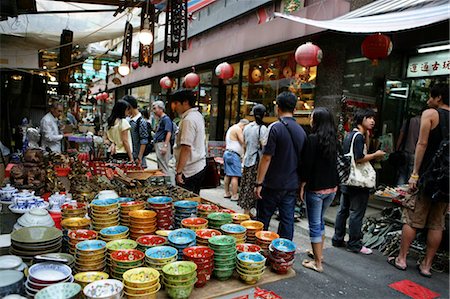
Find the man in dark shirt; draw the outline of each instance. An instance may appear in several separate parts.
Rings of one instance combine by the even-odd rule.
[[[259,163],[255,190],[255,194],[258,199],[257,206],[257,219],[264,223],[264,229],[268,230],[269,224],[272,216],[278,207],[280,218],[280,223],[278,229],[278,233],[280,237],[292,240],[294,228],[294,216],[295,206],[299,184],[299,164],[302,150],[305,143],[306,135],[302,127],[298,125],[293,117],[293,112],[298,98],[292,92],[282,92],[277,98],[277,108],[279,120],[269,126],[269,134],[267,142],[263,150],[263,156]]]

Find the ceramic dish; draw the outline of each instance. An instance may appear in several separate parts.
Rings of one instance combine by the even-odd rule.
[[[174,203],[173,205],[175,208],[188,209],[193,209],[198,207],[198,202],[185,200],[181,200]]]
[[[102,229],[100,232],[100,234],[106,236],[111,236],[124,235],[128,233],[129,229],[128,227],[124,226],[113,226]]]
[[[233,246],[233,248],[236,244],[236,239],[230,236],[223,235],[221,236],[215,236],[208,239],[209,244],[213,245],[214,246]]]
[[[9,294],[20,293],[20,292],[22,288],[24,278],[24,274],[22,272],[14,270],[1,270],[0,273],[0,298]]]
[[[85,240],[89,240],[96,239],[98,235],[96,231],[92,230],[80,229],[76,230],[69,230],[67,234],[67,235],[70,239],[80,241]]]
[[[214,250],[211,249],[205,246],[192,246],[194,247],[190,247],[183,249],[183,254],[190,259],[209,259],[213,257],[214,255]]]
[[[248,220],[246,221],[241,222],[241,225],[245,227],[249,230],[262,230],[264,226],[263,222],[251,220]]]
[[[126,271],[123,275],[124,282],[127,286],[135,288],[141,288],[150,287],[158,283],[159,279],[160,273],[154,269],[150,268],[141,267]]]
[[[58,262],[63,263],[70,266],[71,265],[75,262],[75,260],[74,256],[66,253],[48,253],[46,254],[36,255],[33,259],[40,261],[47,261]]]
[[[17,256],[13,255],[3,255],[5,256],[0,256],[0,270],[13,270],[21,266],[23,262],[21,258]]]
[[[206,227],[208,224],[208,220],[201,218],[196,217],[192,217],[190,218],[186,218],[181,221],[181,224],[186,227]]]
[[[168,246],[157,246],[159,247],[154,247],[147,249],[145,253],[146,257],[151,259],[152,260],[160,262],[164,262],[165,261],[170,260],[177,256],[178,252],[175,248]]]
[[[75,281],[87,284],[95,281],[100,280],[108,279],[109,277],[109,275],[107,273],[103,272],[94,271],[91,271],[87,272],[81,272],[75,275],[74,277]]]
[[[247,266],[253,264],[265,265],[266,259],[262,254],[255,252],[242,252],[244,253],[239,253],[237,256],[237,260],[242,264]]]
[[[106,242],[99,240],[86,240],[88,241],[83,241],[79,243],[77,243],[76,248],[77,250],[82,251],[101,251],[105,249],[106,247]]]
[[[89,299],[101,299],[105,298],[112,299],[121,299],[124,285],[121,281],[113,279],[107,279],[103,280],[95,281],[87,285],[83,290],[84,295]]]
[[[126,263],[138,261],[144,259],[145,255],[144,253],[138,250],[134,249],[129,249],[127,250],[118,250],[111,253],[110,258],[114,261],[121,263]]]
[[[174,200],[171,197],[159,196],[155,197],[152,197],[147,199],[147,201],[149,204],[156,205],[162,205],[167,204],[172,202]]]
[[[196,240],[196,236],[195,232],[189,229],[178,229],[169,233],[168,240],[172,243],[177,245],[181,245],[191,243]]]
[[[245,243],[247,244],[238,244],[237,243],[236,248],[238,252],[238,253],[245,252],[259,252],[261,251],[261,247],[257,245],[253,244],[249,244]]]
[[[29,227],[18,230],[11,233],[11,238],[12,242],[27,244],[39,244],[51,241],[62,237],[62,233],[59,229],[52,227],[41,227],[38,226],[34,227]]]
[[[134,249],[137,247],[138,243],[135,241],[127,239],[121,239],[117,240],[111,241],[106,244],[106,248],[110,251],[118,250],[123,249]]]
[[[225,224],[221,226],[221,230],[224,232],[232,234],[242,234],[246,232],[246,228],[244,226],[237,224]]]
[[[65,228],[72,229],[76,229],[81,227],[85,227],[89,226],[91,222],[89,219],[80,217],[73,217],[71,218],[67,218],[61,221],[61,226]]]
[[[149,247],[160,245],[164,245],[167,241],[168,240],[164,237],[155,235],[145,235],[136,239],[136,242],[140,245],[144,246]]]
[[[47,287],[41,290],[36,294],[35,299],[55,299],[53,298],[63,299],[76,298],[81,291],[82,290],[81,286],[76,283],[59,283]]]
[[[64,280],[71,276],[72,272],[71,268],[68,266],[60,263],[48,262],[43,262],[45,263],[40,263],[32,265],[29,269],[29,276],[32,281],[39,283],[50,283],[59,282]]]
[[[168,278],[173,281],[180,281],[191,278],[191,277],[196,270],[197,269],[197,265],[193,262],[187,261],[177,261],[179,262],[175,262],[168,264],[162,268],[162,271],[164,275],[164,277]]]
[[[149,210],[133,210],[135,211],[130,211],[128,215],[129,215],[131,221],[141,222],[147,222],[150,220],[151,220],[156,217],[157,213],[153,211]]]
[[[287,253],[295,252],[296,248],[296,244],[293,242],[287,239],[281,238],[276,238],[278,239],[274,239],[271,244],[272,245],[274,249]]]

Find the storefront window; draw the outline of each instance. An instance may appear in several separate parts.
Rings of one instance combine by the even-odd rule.
[[[137,87],[131,89],[131,95],[135,97],[137,99],[139,108],[149,107],[150,103],[150,97],[152,89],[152,85],[150,84],[146,85]]]

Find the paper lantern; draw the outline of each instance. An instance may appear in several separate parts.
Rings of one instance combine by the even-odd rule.
[[[317,46],[309,42],[306,43],[298,47],[295,53],[295,59],[297,63],[307,68],[319,65],[322,59],[323,55],[323,53],[321,49]]]
[[[224,62],[220,64],[215,68],[215,72],[216,76],[222,79],[226,80],[232,78],[234,75],[234,70],[233,66],[226,62]]]
[[[252,82],[256,83],[260,82],[262,78],[262,74],[260,70],[256,68],[252,70],[251,76]]]
[[[101,100],[106,101],[104,100],[108,99],[109,96],[108,93],[104,92],[101,94]]]
[[[361,50],[363,55],[368,58],[372,60],[372,65],[378,65],[378,60],[383,59],[389,56],[392,50],[393,46],[391,40],[388,36],[378,33],[379,34],[368,35],[364,40],[361,46]]]
[[[97,72],[99,72],[101,70],[102,66],[102,61],[99,59],[94,59],[93,62],[93,69]]]
[[[132,63],[132,67],[133,69],[137,69],[139,66],[139,62],[135,61],[133,62]]]
[[[173,87],[173,81],[168,76],[164,76],[166,77],[161,78],[159,83],[161,87],[161,88],[165,89],[169,89]]]
[[[200,78],[198,74],[192,72],[188,74],[187,74],[184,79],[184,83],[187,89],[188,88],[195,88],[200,82]]]

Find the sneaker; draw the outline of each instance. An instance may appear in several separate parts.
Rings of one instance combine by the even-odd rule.
[[[367,255],[369,255],[373,253],[373,251],[371,249],[364,246],[363,246],[359,252],[362,254]]]

